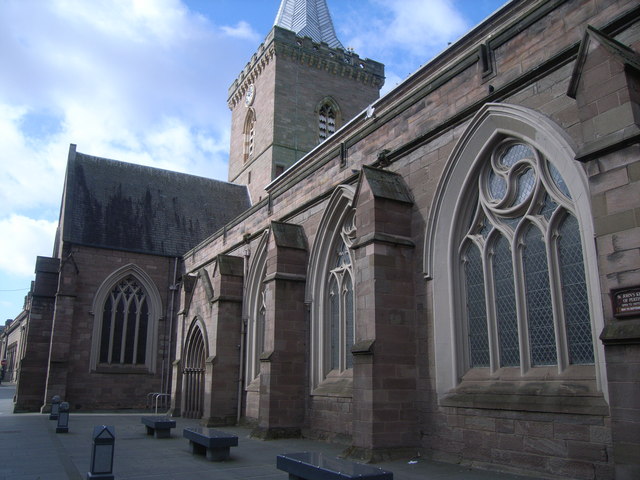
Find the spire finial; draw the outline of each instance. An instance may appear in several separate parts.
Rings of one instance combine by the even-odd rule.
[[[331,17],[325,0],[282,0],[276,18],[274,25],[294,32],[299,36],[307,36],[317,43],[324,42],[333,48],[345,49],[336,35]]]

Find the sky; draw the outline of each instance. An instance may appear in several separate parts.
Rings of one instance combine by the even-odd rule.
[[[230,112],[227,106],[228,89],[272,27],[281,0],[0,0],[0,324],[19,315],[34,276],[35,256],[52,256],[68,153],[71,142],[83,153],[218,179],[226,181],[230,126]],[[386,80],[383,95],[504,4],[507,0],[326,0],[339,40],[362,58],[369,58],[385,63]]]

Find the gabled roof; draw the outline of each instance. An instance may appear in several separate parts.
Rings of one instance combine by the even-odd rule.
[[[180,256],[217,231],[251,206],[246,187],[211,179],[87,155],[76,151],[75,145],[71,145],[66,175],[59,229],[63,241],[82,245],[175,257]]]
[[[640,55],[629,47],[609,36],[592,26],[588,24],[581,43],[569,86],[568,87],[567,95],[572,98],[576,98],[578,87],[582,74],[585,63],[590,51],[590,43],[592,39],[604,47],[613,57],[618,58],[623,65],[630,67],[640,72]]]
[[[336,35],[331,17],[325,0],[282,0],[274,25],[294,32],[299,36],[303,37],[307,36],[317,43],[324,42],[333,48],[340,48],[344,50],[343,46]]]

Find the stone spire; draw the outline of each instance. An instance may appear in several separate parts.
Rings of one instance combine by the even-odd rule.
[[[344,50],[343,46],[336,35],[331,17],[325,0],[282,0],[274,25],[295,32],[298,36],[305,37],[310,37],[313,41],[318,43],[323,42],[327,43],[331,48],[339,48]]]

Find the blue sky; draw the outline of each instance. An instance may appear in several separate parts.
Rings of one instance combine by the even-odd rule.
[[[84,153],[226,180],[230,116],[227,106],[227,89],[271,28],[281,0],[0,0],[0,186],[0,323],[19,314],[32,279],[36,255],[51,256],[70,142]],[[364,58],[372,58],[386,65],[385,93],[504,4],[506,0],[327,0],[339,40]]]

